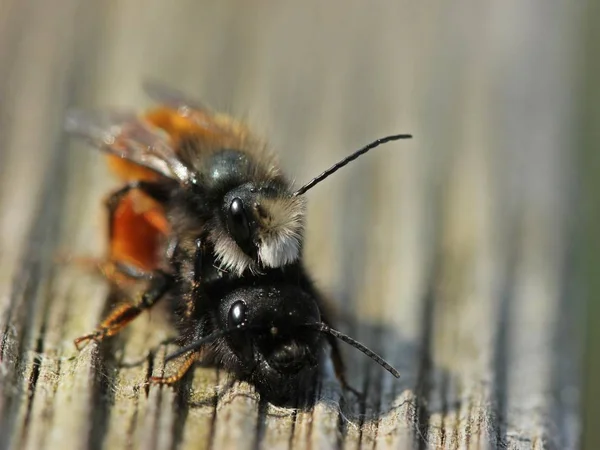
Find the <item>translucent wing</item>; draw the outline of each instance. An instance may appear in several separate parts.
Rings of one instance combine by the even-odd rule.
[[[154,81],[147,80],[143,84],[143,89],[150,98],[164,109],[169,109],[196,126],[198,131],[201,133],[228,134],[232,131],[228,129],[228,124],[219,115],[215,115],[207,106],[200,102],[191,98],[182,92]]]
[[[130,112],[112,111],[100,112],[76,110],[72,110],[67,113],[65,128],[67,132],[82,137],[100,150],[151,170],[164,176],[184,183],[192,180],[194,174],[178,157],[171,144],[169,136],[159,129],[148,124],[145,120]]]
[[[197,111],[208,112],[208,108],[200,102],[195,100],[191,99],[182,92],[164,85],[158,82],[150,80],[143,81],[143,89],[150,98],[157,103],[180,111],[180,114],[187,115],[193,110]]]

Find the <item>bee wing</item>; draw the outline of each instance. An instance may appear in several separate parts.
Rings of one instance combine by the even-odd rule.
[[[115,111],[96,112],[92,111],[72,110],[67,113],[65,128],[67,132],[85,139],[98,149],[149,169],[164,176],[184,183],[192,180],[194,174],[179,158],[169,142],[168,136],[160,130],[150,126],[135,114],[131,112]]]
[[[186,116],[191,114],[195,111],[207,113],[209,109],[199,101],[191,99],[182,92],[152,80],[147,80],[143,82],[143,88],[147,95],[155,102],[179,111],[182,115]]]
[[[215,120],[215,114],[207,106],[200,102],[190,98],[184,93],[155,81],[146,80],[143,84],[143,89],[152,100],[160,105],[174,110],[181,116],[186,118],[196,124],[200,130],[206,130],[213,133],[226,134],[230,131],[220,123]]]

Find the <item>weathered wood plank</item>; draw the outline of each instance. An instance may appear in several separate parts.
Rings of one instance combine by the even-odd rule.
[[[578,137],[580,180],[578,194],[579,213],[578,232],[576,246],[579,251],[575,263],[581,265],[581,289],[585,290],[588,300],[585,311],[586,349],[584,396],[582,396],[583,414],[582,448],[586,450],[594,449],[600,446],[600,429],[598,425],[598,416],[600,412],[600,385],[598,381],[600,374],[600,329],[597,325],[600,314],[600,279],[598,275],[600,264],[600,237],[597,231],[600,226],[600,205],[597,200],[597,193],[600,186],[600,181],[597,176],[597,169],[600,165],[600,154],[597,150],[600,144],[600,136],[597,126],[600,120],[600,91],[597,80],[600,73],[600,61],[593,56],[597,53],[600,40],[600,23],[597,19],[600,13],[600,5],[594,2],[589,2],[586,11],[588,19],[583,28],[586,37],[581,66],[582,77],[580,127]]]
[[[574,5],[538,0],[526,7],[515,0],[487,6],[465,0],[449,7],[437,2],[402,3],[374,2],[319,3],[181,2],[178,8],[158,0],[89,5],[75,0],[5,2],[0,17],[0,383],[0,448],[374,448],[575,448],[579,441],[579,367],[582,340],[577,331],[583,295],[575,288],[572,183],[577,174],[570,149],[576,105],[571,93],[577,78],[575,59],[581,11]],[[112,342],[77,353],[71,339],[93,328],[106,311],[108,288],[100,279],[54,260],[59,252],[101,256],[104,243],[101,198],[114,185],[97,154],[61,135],[65,107],[146,106],[139,84],[146,77],[161,80],[248,119],[280,153],[283,165],[301,182],[368,140],[393,131],[414,133],[415,141],[389,145],[311,191],[306,257],[316,278],[346,319],[340,327],[389,358],[404,374],[399,383],[357,352],[347,351],[350,382],[368,393],[365,402],[341,393],[330,368],[319,386],[319,402],[308,412],[263,403],[248,385],[229,385],[226,372],[199,367],[176,389],[143,386],[149,377],[170,370],[159,343],[173,333],[158,307]]]

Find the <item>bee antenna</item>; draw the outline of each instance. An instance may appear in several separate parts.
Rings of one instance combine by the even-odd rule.
[[[305,325],[327,334],[328,334],[345,342],[363,353],[381,366],[395,377],[400,378],[400,372],[380,356],[361,343],[347,335],[330,327],[324,323],[320,322],[321,323],[309,324]]]
[[[246,326],[244,327],[236,327],[230,328],[225,330],[217,331],[207,336],[197,340],[178,350],[170,354],[165,358],[165,362],[168,362],[180,356],[191,351],[197,350],[204,345],[217,339],[237,331],[245,331],[253,329],[261,329],[264,327],[252,327]]]
[[[197,350],[205,344],[238,330],[238,328],[234,328],[215,332],[203,338],[199,339],[184,347],[170,354],[165,358],[165,362],[167,362],[177,358],[182,355],[191,351]]]
[[[319,183],[343,167],[356,159],[360,156],[377,147],[388,142],[403,139],[411,139],[413,135],[407,134],[398,134],[380,138],[353,153],[332,166],[293,193],[293,196],[298,196],[302,195]]]

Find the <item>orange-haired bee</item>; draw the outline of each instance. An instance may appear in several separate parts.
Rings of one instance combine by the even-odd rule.
[[[305,214],[304,193],[331,174],[376,146],[389,141],[412,137],[408,135],[396,135],[380,139],[357,151],[295,191],[281,172],[272,154],[244,125],[225,115],[212,113],[203,106],[187,100],[180,93],[152,85],[146,89],[161,105],[142,115],[112,112],[94,114],[74,111],[67,118],[67,130],[84,137],[100,150],[108,153],[110,167],[127,183],[108,199],[110,248],[109,259],[116,272],[129,278],[146,280],[150,285],[136,304],[117,308],[95,332],[77,339],[76,344],[92,339],[98,340],[116,333],[126,324],[184,281],[189,289],[179,293],[186,297],[190,315],[196,301],[194,292],[198,287],[222,278],[232,279],[244,275],[249,276],[299,263],[302,249]]]

